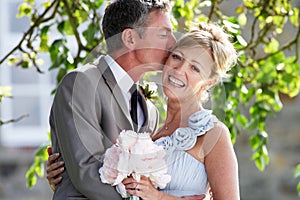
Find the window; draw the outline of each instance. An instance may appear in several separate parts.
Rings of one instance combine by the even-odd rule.
[[[1,65],[0,74],[0,86],[11,86],[13,98],[12,99],[4,98],[1,104],[0,114],[3,121],[17,118],[21,116],[26,116],[21,121],[0,126],[0,145],[12,147],[17,147],[38,146],[42,143],[48,141],[47,132],[50,130],[48,120],[49,112],[53,97],[50,93],[54,86],[53,75],[47,71],[47,67],[48,60],[44,58],[45,66],[45,73],[39,74],[34,67],[27,69],[23,69],[19,67],[12,66],[8,66],[6,62]],[[0,56],[1,58],[18,43],[22,35],[30,25],[29,19],[25,18],[18,19],[15,17],[18,11],[18,4],[24,1],[20,0],[5,0],[1,2],[0,13],[0,24],[1,28],[0,43]]]

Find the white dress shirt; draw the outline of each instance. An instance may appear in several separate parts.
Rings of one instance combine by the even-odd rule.
[[[111,70],[115,78],[117,83],[121,90],[125,100],[127,107],[128,111],[130,112],[131,109],[130,104],[131,94],[129,90],[133,86],[134,82],[130,76],[128,74],[111,56],[107,55],[104,58]],[[137,113],[138,119],[138,128],[140,129],[144,122],[145,118],[140,103],[138,103]]]

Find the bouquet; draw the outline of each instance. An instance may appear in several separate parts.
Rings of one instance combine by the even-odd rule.
[[[137,133],[128,129],[127,131],[122,131],[117,139],[117,142],[113,146],[106,150],[104,158],[103,166],[99,170],[100,178],[103,183],[110,184],[117,187],[117,191],[120,193],[123,198],[127,198],[129,196],[126,193],[125,187],[122,183],[122,180],[130,175],[136,180],[139,181],[142,174],[143,175],[149,178],[152,183],[154,187],[165,188],[166,185],[171,179],[170,175],[167,174],[167,167],[166,162],[164,159],[165,153],[163,147],[156,145],[151,139],[150,135],[147,133]]]

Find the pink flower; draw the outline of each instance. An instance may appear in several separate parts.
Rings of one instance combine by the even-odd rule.
[[[117,139],[117,143],[107,150],[105,154],[104,162],[103,166],[99,170],[101,181],[104,183],[110,184],[114,186],[117,185],[119,193],[124,197],[124,188],[121,183],[123,179],[130,175],[131,175],[138,181],[140,180],[141,174],[149,178],[155,187],[164,188],[171,178],[167,173],[167,167],[166,163],[164,159],[165,153],[163,147],[156,145],[151,139],[150,135],[147,133],[137,133],[133,131],[122,131]]]
[[[103,168],[102,166],[99,170],[101,180],[103,183],[112,184],[114,185],[119,173],[117,169],[117,167],[119,160],[119,156],[121,153],[121,149],[114,145],[106,151],[105,154]]]

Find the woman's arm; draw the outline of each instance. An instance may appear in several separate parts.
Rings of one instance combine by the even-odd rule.
[[[205,164],[209,182],[211,187],[214,200],[240,200],[239,193],[238,166],[237,159],[231,142],[229,130],[225,125],[221,124],[217,124],[212,130],[208,132],[206,137],[209,137],[217,139],[211,150],[206,154],[205,160]],[[204,144],[207,141],[212,141],[210,140],[204,140]],[[206,144],[205,144],[205,146],[211,146]]]

